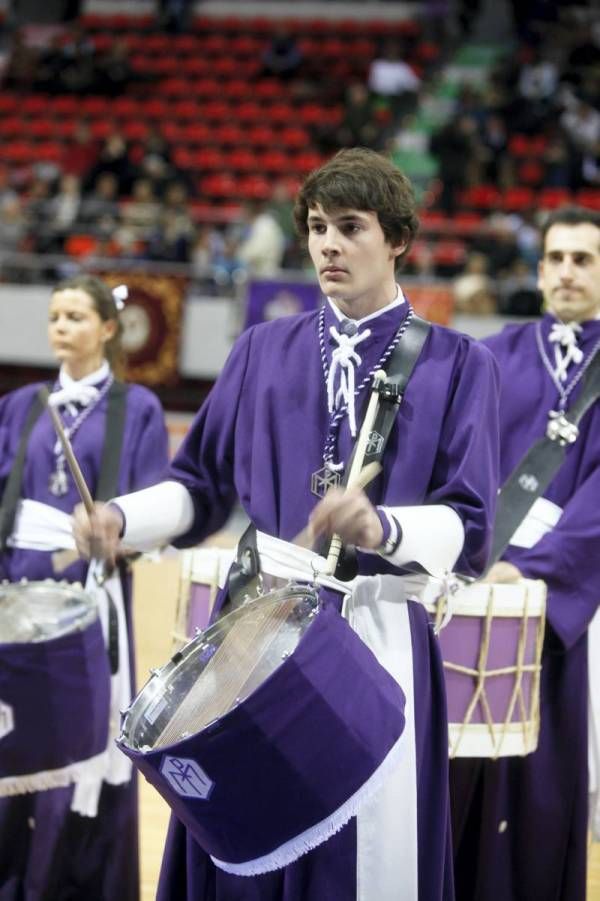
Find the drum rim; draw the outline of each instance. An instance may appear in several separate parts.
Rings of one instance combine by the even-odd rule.
[[[169,746],[151,747],[134,744],[132,738],[144,712],[167,691],[169,682],[182,667],[191,655],[208,640],[211,629],[222,626],[226,621],[240,618],[252,605],[264,603],[267,599],[282,600],[295,596],[309,598],[313,601],[312,614],[318,613],[321,606],[319,595],[319,587],[308,583],[292,582],[287,585],[253,597],[234,610],[218,619],[204,630],[199,632],[174,653],[168,661],[161,667],[151,670],[151,675],[122,716],[120,733],[117,741],[132,752],[143,755],[168,750]],[[220,717],[206,724],[201,731],[208,729],[220,722],[239,705],[239,701]],[[276,667],[267,679],[277,671]]]
[[[85,629],[92,625],[99,617],[99,607],[97,599],[90,592],[86,591],[80,583],[56,582],[50,579],[14,582],[4,581],[0,584],[0,604],[6,599],[7,604],[13,595],[15,604],[27,596],[39,603],[40,596],[50,593],[63,600],[74,599],[82,602],[81,612],[77,619],[54,633],[41,638],[32,637],[20,639],[13,637],[1,643],[5,645],[31,645],[44,644]]]

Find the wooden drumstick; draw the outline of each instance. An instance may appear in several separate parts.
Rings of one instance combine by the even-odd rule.
[[[94,503],[90,492],[73,451],[71,444],[56,410],[49,402],[49,393],[46,387],[42,396],[52,420],[57,435],[60,442],[68,465],[76,485],[80,497],[89,516],[94,512]]]

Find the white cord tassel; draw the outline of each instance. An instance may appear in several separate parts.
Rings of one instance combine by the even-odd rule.
[[[347,407],[350,430],[352,437],[356,437],[355,388],[355,366],[361,366],[362,359],[355,349],[360,342],[369,337],[371,333],[369,329],[353,335],[340,334],[333,325],[330,329],[330,334],[339,345],[333,350],[327,383],[328,408],[330,413],[343,406]],[[336,391],[335,382],[339,372],[339,385]]]
[[[554,352],[555,354],[555,377],[562,382],[567,381],[567,372],[568,368],[571,363],[579,364],[583,359],[583,352],[577,345],[577,333],[582,331],[581,326],[577,323],[555,323],[552,327],[549,337],[549,341],[555,344]]]

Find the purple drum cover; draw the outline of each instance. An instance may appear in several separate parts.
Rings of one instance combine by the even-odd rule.
[[[460,665],[477,670],[485,626],[485,617],[455,615],[439,636],[441,651],[444,662]],[[492,620],[487,655],[484,671],[516,666],[519,643],[523,621],[521,617],[497,617]],[[477,677],[454,671],[445,667],[445,675],[449,723],[462,723],[477,686]],[[505,722],[516,679],[516,672],[485,677],[485,693],[491,712],[493,722],[499,724]],[[538,629],[540,624],[539,617],[531,617],[527,620],[523,665],[534,664]],[[521,685],[527,716],[530,717],[534,673],[526,672],[521,675]],[[468,723],[479,724],[487,722],[481,703],[477,702]],[[522,713],[518,701],[509,721],[515,723],[522,722]]]
[[[259,860],[329,818],[361,789],[383,762],[404,731],[404,695],[400,686],[380,664],[366,645],[334,609],[327,608],[316,617],[293,652],[251,695],[214,723],[175,744],[142,753],[119,741],[120,747],[161,794],[201,847],[217,860],[238,864]]]
[[[23,776],[62,768],[88,759],[104,751],[108,740],[110,681],[108,658],[100,621],[96,620],[85,628],[44,642],[0,644],[0,704],[11,710],[13,728],[0,738],[0,778]]]
[[[187,636],[192,637],[198,629],[202,630],[206,629],[210,622],[214,598],[214,592],[210,585],[201,583],[193,583],[190,585],[189,604],[187,626]]]

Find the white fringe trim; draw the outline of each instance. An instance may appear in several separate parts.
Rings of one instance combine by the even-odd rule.
[[[243,863],[233,863],[221,861],[211,855],[212,862],[221,869],[232,874],[242,876],[253,876],[283,868],[326,841],[343,828],[352,817],[356,816],[361,806],[373,797],[398,765],[404,753],[404,731],[378,768],[366,782],[339,808],[329,817],[313,826],[268,854]]]
[[[82,779],[101,777],[105,771],[107,763],[107,750],[85,761],[80,761],[58,769],[17,776],[12,776],[0,778],[0,797],[6,797],[63,787],[67,786]]]

